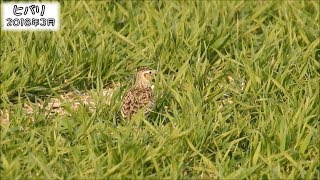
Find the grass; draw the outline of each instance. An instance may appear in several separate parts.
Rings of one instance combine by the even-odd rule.
[[[132,1],[61,1],[61,26],[58,32],[1,32],[0,88],[1,96],[1,109],[9,109],[10,123],[1,127],[1,179],[98,179],[102,178],[165,179],[189,179],[208,178],[231,179],[319,179],[319,113],[320,37],[319,18],[319,1],[291,1],[287,2],[265,1],[254,2],[232,1]],[[35,121],[22,111],[23,103],[33,103],[35,98],[42,96],[57,96],[61,93],[75,90],[101,92],[103,87],[114,82],[122,84],[110,99],[110,105],[99,101],[96,111],[92,112],[84,105],[77,111],[70,111],[70,116],[45,116],[40,107],[31,115]],[[136,116],[139,125],[123,122],[117,123],[122,96],[126,88],[130,86],[135,68],[141,65],[147,65],[159,71],[155,81],[157,105],[153,113],[148,117]],[[101,93],[95,93],[95,99],[103,99]]]

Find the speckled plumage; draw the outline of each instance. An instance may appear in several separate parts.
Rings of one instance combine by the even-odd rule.
[[[155,100],[153,90],[151,86],[151,81],[154,74],[154,70],[152,70],[146,67],[139,67],[136,75],[136,79],[135,84],[126,94],[123,99],[123,103],[121,107],[121,113],[124,118],[130,118],[134,116],[139,110],[144,108],[145,110],[145,114],[148,114],[153,108],[155,104]]]

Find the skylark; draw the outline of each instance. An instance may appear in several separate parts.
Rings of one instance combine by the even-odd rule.
[[[153,70],[149,68],[144,66],[137,69],[134,86],[127,92],[123,99],[123,103],[121,107],[121,113],[124,118],[132,118],[140,109],[144,109],[144,112],[146,116],[153,108],[155,104],[155,100],[153,90],[151,84],[151,82],[155,74],[155,70]]]

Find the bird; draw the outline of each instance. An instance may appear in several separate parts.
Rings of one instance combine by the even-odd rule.
[[[135,77],[135,82],[133,86],[126,93],[123,99],[122,105],[121,108],[121,114],[123,118],[127,118],[131,119],[139,110],[144,109],[144,114],[147,115],[151,112],[155,105],[155,99],[153,90],[152,85],[152,79],[154,78],[156,71],[146,66],[142,66],[137,68],[137,71]]]

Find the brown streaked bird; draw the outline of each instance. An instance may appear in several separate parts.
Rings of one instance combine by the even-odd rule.
[[[121,115],[125,118],[131,118],[141,109],[145,108],[145,115],[147,115],[153,108],[155,104],[155,100],[153,90],[151,86],[151,82],[154,76],[156,71],[144,66],[138,68],[137,71],[135,79],[135,83],[133,87],[127,92],[123,99],[123,103],[121,107]]]

